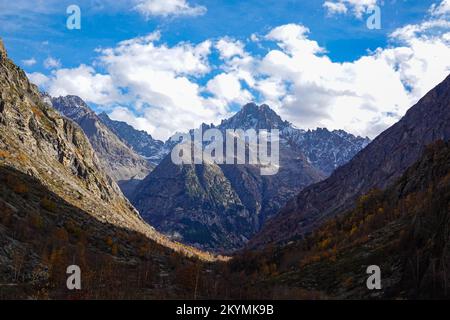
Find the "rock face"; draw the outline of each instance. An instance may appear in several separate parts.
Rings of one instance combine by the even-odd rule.
[[[293,128],[288,122],[284,121],[271,109],[265,105],[248,104],[238,113],[215,128],[224,132],[228,129],[280,129],[280,171],[274,176],[262,176],[258,167],[251,165],[223,165],[211,164],[176,166],[168,155],[156,169],[137,186],[135,193],[131,200],[141,213],[144,219],[166,234],[178,240],[201,248],[218,252],[226,252],[240,248],[259,230],[266,220],[272,216],[292,197],[305,187],[326,177],[320,167],[316,168],[303,153],[307,153],[314,159],[319,159],[326,164],[327,157],[322,156],[339,152],[341,157],[351,157],[353,152],[360,151],[357,147],[361,138],[354,137],[355,142],[349,142],[351,134],[344,138],[336,133],[331,133],[315,136],[313,131],[307,132]],[[334,167],[337,158],[333,157],[333,162],[326,165]],[[212,126],[203,125],[203,131]],[[325,150],[318,150],[321,144]],[[307,138],[310,134],[315,138]],[[303,146],[310,149],[303,150]]]
[[[256,235],[249,244],[250,247],[257,247],[268,243],[281,242],[300,236],[312,230],[329,218],[350,208],[358,197],[373,188],[383,189],[404,173],[421,155],[426,145],[440,139],[448,140],[450,136],[450,76],[413,106],[399,122],[384,132],[353,158],[350,162],[336,170],[328,179],[304,189],[298,196],[287,204],[274,219],[268,222],[261,232]]]
[[[345,164],[370,143],[370,138],[357,137],[342,130],[338,130],[330,131],[325,128],[317,128],[319,129],[306,131],[302,130],[286,132],[286,135],[291,139],[293,144],[297,145],[303,152],[311,164],[315,167],[319,169],[328,176],[339,167]]]
[[[69,249],[68,236],[71,241],[89,241],[89,246],[85,249],[110,253],[111,249],[105,249],[105,238],[112,237],[117,238],[123,247],[123,253],[134,251],[118,232],[144,237],[147,243],[156,245],[160,243],[167,247],[188,253],[190,249],[170,242],[142,220],[138,213],[124,196],[117,185],[102,169],[102,165],[85,134],[76,123],[64,117],[44,101],[36,86],[30,83],[24,72],[9,59],[0,40],[0,178],[1,182],[0,205],[0,240],[1,244],[0,257],[0,282],[20,280],[10,278],[13,273],[15,254],[24,251],[28,256],[26,270],[21,270],[22,280],[27,281],[36,266],[47,264],[42,256],[43,248],[64,242],[63,248]],[[55,241],[50,233],[55,230],[59,233]],[[43,272],[43,279],[48,278],[48,267]],[[92,133],[99,129],[94,123],[88,122],[93,124]]]
[[[102,122],[134,151],[148,160],[155,165],[159,164],[162,160],[171,150],[166,146],[164,142],[155,139],[145,131],[140,131],[135,129],[131,126],[124,122],[112,120],[109,117],[105,112],[98,115]]]
[[[154,230],[143,223],[138,213],[123,195],[115,182],[103,171],[102,166],[86,136],[77,124],[62,116],[44,101],[36,86],[30,83],[23,71],[7,58],[5,51],[0,51],[0,87],[1,91],[0,112],[0,148],[1,152],[0,161],[1,166],[6,166],[33,177],[41,182],[51,190],[71,203],[79,205],[88,212],[100,219],[138,229],[155,234]]]
[[[140,180],[146,177],[153,167],[146,159],[136,153],[117,136],[114,132],[109,129],[95,113],[94,111],[90,109],[82,99],[76,96],[67,96],[65,97],[51,98],[50,100],[53,107],[65,116],[74,121],[81,127],[87,136],[99,159],[102,167],[107,173],[111,177],[122,187],[127,185],[130,180]],[[125,188],[124,192],[129,191]]]

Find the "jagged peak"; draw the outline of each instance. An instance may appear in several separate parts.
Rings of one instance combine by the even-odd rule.
[[[267,104],[257,105],[256,103],[252,102],[243,106],[239,112],[237,113],[243,113],[247,114],[252,113],[265,113],[272,114],[278,116],[274,110],[270,108]]]
[[[228,119],[222,121],[220,127],[223,128],[238,128],[247,129],[251,128],[258,129],[272,129],[277,128],[282,129],[286,127],[290,126],[290,123],[282,120],[280,116],[266,104],[258,105],[253,102],[245,105],[235,115]]]
[[[62,112],[65,116],[72,117],[76,115],[81,116],[88,115],[91,117],[97,118],[96,114],[86,103],[83,99],[78,96],[74,95],[66,95],[68,96],[51,97],[52,104],[58,111]]]
[[[125,121],[121,120],[117,120],[111,119],[111,117],[104,111],[103,111],[99,113],[98,116],[103,122],[112,123],[110,124],[114,123],[127,128],[143,134],[147,136],[152,139],[153,139],[152,135],[150,134],[146,131],[137,129]],[[156,141],[160,141],[155,139],[154,139]]]
[[[74,95],[65,95],[67,96],[63,96],[53,97],[53,99],[60,100],[70,101],[77,104],[77,105],[85,107],[88,107],[84,100],[78,96]]]

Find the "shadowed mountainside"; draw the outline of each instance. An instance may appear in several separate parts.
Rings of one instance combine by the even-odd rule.
[[[337,169],[328,179],[304,189],[280,211],[275,218],[268,221],[262,230],[249,242],[249,248],[259,247],[272,243],[284,242],[296,237],[300,237],[321,225],[326,220],[352,207],[356,198],[374,188],[384,189],[395,181],[410,166],[420,157],[426,145],[440,139],[447,141],[450,137],[450,76],[414,105],[399,122],[381,134],[347,164]]]

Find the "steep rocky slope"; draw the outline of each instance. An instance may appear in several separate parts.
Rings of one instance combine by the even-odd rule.
[[[304,234],[312,230],[329,218],[347,209],[351,208],[356,198],[374,188],[384,189],[405,172],[421,155],[426,145],[439,139],[448,140],[450,136],[450,76],[432,90],[415,105],[407,113],[399,122],[381,134],[347,164],[339,168],[327,179],[304,190],[293,200],[286,205],[275,218],[268,222],[261,232],[250,241],[250,247],[255,247],[270,243],[285,241]]]
[[[447,270],[450,266],[450,142],[438,141],[426,148],[422,156],[406,172],[384,191],[373,189],[359,198],[355,204],[354,209],[344,212],[337,218],[330,220],[304,239],[292,242],[284,246],[273,246],[261,252],[247,252],[237,255],[230,265],[231,274],[237,277],[234,283],[230,283],[231,288],[239,283],[239,294],[253,298],[337,298],[352,299],[369,298],[410,299],[449,298],[450,280]],[[366,281],[369,276],[366,271],[367,267],[373,265],[379,266],[381,271],[381,290],[367,290]]]
[[[152,164],[156,165],[160,163],[165,156],[171,151],[162,141],[154,139],[151,135],[144,131],[137,130],[125,122],[119,121],[111,120],[107,114],[103,112],[98,115],[102,122],[123,141],[127,143],[127,145],[131,147],[133,151],[149,160]]]
[[[151,171],[152,167],[148,161],[136,153],[109,129],[95,113],[94,111],[90,109],[82,99],[76,96],[67,96],[63,97],[51,98],[50,101],[53,107],[65,116],[74,121],[81,127],[87,136],[99,159],[102,167],[107,173],[111,177],[120,185],[130,180],[135,179],[139,180],[144,178]]]
[[[212,258],[188,247],[169,241],[144,222],[138,213],[123,195],[115,182],[104,172],[88,139],[78,125],[64,117],[42,100],[37,88],[29,82],[24,72],[9,59],[0,40],[0,208],[0,293],[4,294],[5,285],[18,290],[19,297],[30,296],[22,288],[36,285],[43,290],[61,289],[64,282],[54,282],[53,276],[60,278],[65,276],[65,267],[70,263],[89,264],[93,279],[104,271],[103,267],[125,267],[130,263],[135,263],[143,257],[152,266],[160,265],[164,269],[171,254],[175,260],[186,261],[183,255],[175,253],[171,250],[206,259]],[[33,295],[40,291],[30,289]],[[94,265],[103,261],[98,269]]]
[[[325,128],[319,128],[315,130],[295,130],[286,132],[286,135],[291,142],[299,147],[313,166],[319,169],[328,176],[332,174],[334,170],[343,165],[353,158],[356,154],[370,143],[370,138],[357,137],[342,130],[338,130],[330,131]]]

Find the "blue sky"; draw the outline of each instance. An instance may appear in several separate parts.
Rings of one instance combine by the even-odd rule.
[[[83,1],[48,0],[44,1],[0,0],[0,35],[4,40],[10,55],[43,89],[56,93],[78,94],[99,111],[106,110],[115,118],[124,120],[161,138],[207,121],[215,122],[235,111],[247,100],[270,103],[281,115],[299,127],[325,126],[344,129],[357,134],[374,136],[398,119],[417,98],[432,86],[437,84],[450,69],[443,59],[448,52],[448,9],[450,1],[444,0],[313,0],[269,0],[261,1],[177,0]],[[391,99],[376,98],[382,91],[356,86],[367,81],[366,72],[373,72],[373,86],[386,81],[394,90],[401,87],[402,93],[387,92]],[[81,30],[69,30],[66,26],[66,9],[72,3],[81,8]],[[145,59],[147,53],[154,59],[164,54],[171,59],[184,59],[193,54],[193,61],[178,61],[182,64],[193,63],[192,67],[164,66],[154,65],[154,61]],[[370,14],[364,11],[373,4],[381,7],[381,30],[369,30],[365,23]],[[137,73],[138,66],[131,65],[138,55],[146,74],[161,74],[173,88],[160,88],[157,82]],[[226,58],[216,46],[221,39],[244,50]],[[430,68],[419,71],[417,65],[427,55],[425,49],[437,53]],[[328,9],[326,2],[339,6],[340,11]],[[79,78],[80,83],[69,83],[64,77]],[[180,106],[180,96],[186,96],[187,106]],[[239,85],[240,97],[230,98],[230,93],[235,93]],[[133,40],[135,44],[119,45],[123,40]],[[343,77],[348,89],[338,83]],[[416,26],[409,34],[405,26]],[[433,27],[425,26],[426,21],[434,23]],[[179,119],[173,119],[176,114],[185,114]],[[152,34],[149,40],[137,40]],[[393,69],[381,73],[387,65]],[[75,88],[89,88],[89,93]],[[171,8],[160,7],[170,2]],[[342,112],[347,104],[353,105]],[[210,49],[198,48],[202,44]],[[314,68],[321,71],[315,75]],[[105,51],[109,47],[114,53]]]
[[[329,56],[335,61],[351,61],[365,54],[368,49],[373,50],[388,43],[387,36],[394,30],[406,24],[418,23],[432,4],[437,2],[432,0],[401,0],[387,1],[383,3],[382,30],[367,30],[365,19],[356,19],[351,15],[329,16],[323,6],[323,2],[316,0],[267,0],[263,1],[249,0],[221,0],[195,1],[194,4],[207,7],[207,13],[198,17],[151,17],[147,19],[125,2],[123,6],[97,6],[103,1],[47,1],[48,11],[42,10],[33,11],[34,0],[20,1],[24,4],[20,9],[24,14],[22,18],[14,9],[15,2],[3,0],[2,7],[7,6],[15,13],[10,15],[1,14],[2,22],[6,20],[7,24],[1,23],[0,28],[2,37],[8,45],[10,56],[17,62],[33,57],[42,60],[50,56],[58,57],[64,66],[71,67],[95,58],[95,49],[100,46],[109,47],[123,40],[145,35],[156,30],[162,30],[163,40],[170,44],[175,44],[181,41],[200,42],[206,39],[228,36],[245,40],[252,34],[268,32],[273,27],[289,23],[298,23],[308,26],[314,39],[329,51]],[[71,4],[78,4],[82,11],[82,30],[67,30],[66,25],[66,7]],[[38,64],[27,71],[44,71],[42,64]]]

